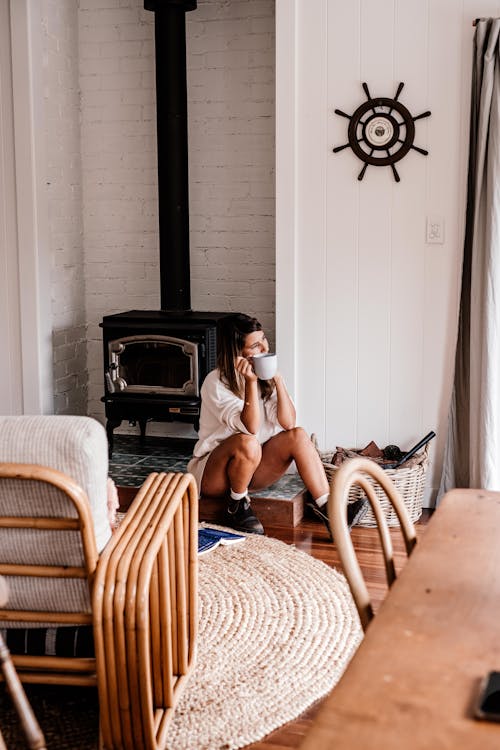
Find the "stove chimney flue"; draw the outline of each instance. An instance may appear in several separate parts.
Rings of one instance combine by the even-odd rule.
[[[161,309],[168,311],[189,311],[191,307],[190,293],[188,155],[186,50],[185,13],[197,8],[197,0],[144,0],[144,8],[155,13],[156,100],[157,112],[158,195],[161,300]]]

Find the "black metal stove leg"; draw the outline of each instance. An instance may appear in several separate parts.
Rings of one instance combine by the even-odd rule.
[[[146,431],[147,419],[139,419],[140,435],[140,442],[144,444],[146,436]]]
[[[106,425],[106,430],[108,441],[108,456],[111,460],[112,456],[114,439],[113,434],[113,430],[121,425],[122,419],[108,419]]]

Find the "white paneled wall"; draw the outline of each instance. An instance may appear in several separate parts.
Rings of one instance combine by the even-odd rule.
[[[277,66],[278,113],[292,101],[295,114],[295,137],[282,158],[277,184],[294,181],[286,203],[278,195],[277,236],[277,345],[289,369],[287,376],[293,384],[301,422],[318,436],[322,446],[363,446],[373,439],[382,447],[392,442],[408,448],[432,428],[439,434],[432,446],[433,466],[428,493],[430,500],[439,480],[453,367],[464,226],[471,60],[474,17],[499,14],[499,0],[483,2],[476,0],[378,0],[318,0],[314,3],[278,0],[277,17],[289,31],[287,40],[278,31]],[[430,150],[427,158],[412,150],[397,166],[402,181],[396,184],[390,168],[369,166],[362,181],[356,179],[363,165],[349,148],[334,155],[332,148],[347,142],[347,120],[333,113],[337,107],[350,115],[366,98],[360,83],[367,82],[372,96],[393,97],[401,80],[405,85],[399,99],[415,116],[429,109],[432,117],[416,121],[415,145]],[[444,244],[426,244],[426,219],[436,216],[444,220]],[[280,245],[281,229],[293,214],[296,228],[292,247]],[[286,123],[278,120],[277,141],[289,138]],[[291,265],[294,277],[281,292],[280,278],[288,278]],[[294,75],[290,77],[290,57],[295,59]]]
[[[2,92],[0,114],[0,350],[6,355],[0,368],[0,414],[11,414],[22,413],[22,369],[19,300],[19,281],[17,251],[13,119],[11,51],[9,30],[10,22],[8,0],[0,0],[0,91]]]

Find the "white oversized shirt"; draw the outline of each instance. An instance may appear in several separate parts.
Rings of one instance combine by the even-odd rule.
[[[201,390],[201,406],[199,436],[193,452],[194,457],[200,458],[212,452],[214,448],[230,436],[238,433],[251,434],[241,420],[241,413],[244,407],[244,400],[236,396],[221,380],[219,370],[215,369],[208,374],[203,383]],[[259,398],[260,414],[260,426],[256,438],[262,444],[283,430],[277,419],[277,394],[275,389],[267,401]]]

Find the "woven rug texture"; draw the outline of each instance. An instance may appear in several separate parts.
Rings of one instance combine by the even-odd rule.
[[[167,744],[168,750],[236,750],[261,739],[270,732],[297,717],[332,689],[342,674],[362,638],[359,620],[346,580],[339,572],[293,547],[271,538],[249,535],[244,542],[233,546],[219,546],[199,559],[199,589],[200,623],[197,664],[171,722]],[[49,750],[94,750],[97,746],[97,706],[95,690],[44,688],[28,688],[33,707],[47,737]],[[23,747],[15,744],[16,718],[2,693],[0,703],[0,724],[8,747]]]

